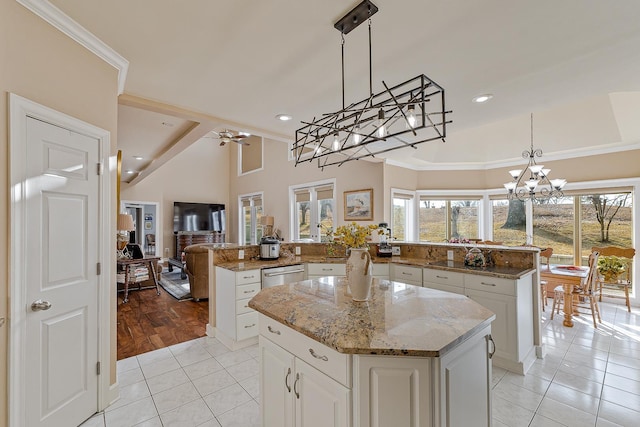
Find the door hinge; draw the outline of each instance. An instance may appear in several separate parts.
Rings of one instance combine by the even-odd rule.
[[[97,164],[97,175],[102,175],[104,170],[103,164],[104,163],[100,162],[98,163]]]
[[[100,375],[101,373],[101,364],[102,363],[98,362],[97,361],[96,370],[97,375]]]
[[[96,273],[97,275],[101,275],[101,264],[102,263],[98,262],[96,267],[97,267]]]

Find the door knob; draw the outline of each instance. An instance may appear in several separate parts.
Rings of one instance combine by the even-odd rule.
[[[32,312],[33,311],[47,310],[51,308],[51,303],[47,301],[44,301],[39,299],[39,300],[34,301],[31,305]]]

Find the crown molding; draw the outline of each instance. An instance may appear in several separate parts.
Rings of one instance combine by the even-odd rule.
[[[47,0],[15,0],[20,4],[32,12],[93,53],[118,70],[118,95],[123,93],[129,65],[128,61],[114,50]]]
[[[526,160],[520,158],[502,160],[485,162],[461,162],[435,163],[423,166],[418,166],[391,159],[386,159],[385,162],[390,165],[401,167],[417,171],[456,170],[488,170],[522,165]],[[640,142],[636,142],[631,144],[620,144],[595,146],[588,149],[576,149],[560,151],[550,154],[543,154],[545,161],[557,161],[583,157],[596,156],[640,149]]]

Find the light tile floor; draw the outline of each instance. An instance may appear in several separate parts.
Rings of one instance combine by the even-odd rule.
[[[550,305],[543,317],[543,338],[547,353],[545,358],[536,361],[525,377],[493,367],[493,409],[494,427],[591,426],[640,426],[640,311],[636,308],[629,314],[624,306],[601,303],[603,323],[595,330],[588,315],[576,318],[574,329],[562,326],[562,314],[549,321]],[[128,427],[259,426],[258,346],[231,352],[215,338],[205,337],[122,360],[117,363],[121,397],[114,405],[84,423],[81,427]]]

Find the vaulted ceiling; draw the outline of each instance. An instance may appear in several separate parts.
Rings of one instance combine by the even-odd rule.
[[[372,0],[381,9],[372,19],[374,93],[383,89],[382,80],[392,85],[424,73],[446,89],[447,107],[454,110],[446,144],[437,143],[391,152],[389,159],[414,168],[463,167],[486,167],[518,158],[530,140],[529,113],[534,113],[536,145],[552,156],[567,156],[587,150],[628,149],[640,143],[639,97],[640,87],[640,1],[554,0],[524,1],[499,0]],[[329,0],[227,0],[112,0],[100,2],[81,0],[50,0],[56,6],[131,62],[119,112],[118,146],[124,151],[125,167],[154,170],[174,154],[214,129],[231,128],[290,142],[301,121],[341,108],[340,34],[332,25],[359,1]],[[345,92],[348,103],[368,96],[368,53],[366,24],[345,36]],[[486,104],[474,104],[472,98],[486,92],[494,95]],[[281,112],[293,115],[293,121],[283,123],[274,117]],[[134,155],[146,157],[141,161],[131,160]]]

